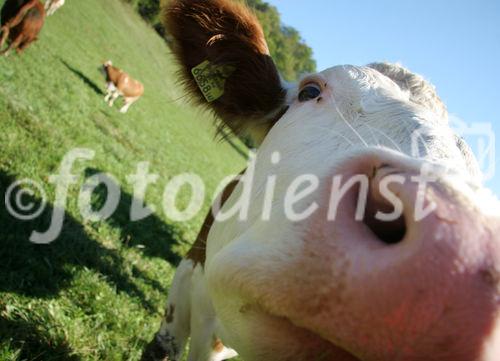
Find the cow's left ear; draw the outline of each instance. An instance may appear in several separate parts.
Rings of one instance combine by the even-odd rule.
[[[197,102],[208,106],[235,134],[250,133],[258,143],[285,111],[286,92],[274,62],[271,58],[262,28],[255,16],[249,9],[233,0],[171,0],[164,10],[164,21],[168,34],[173,37],[173,51],[182,68],[181,76],[189,92]]]

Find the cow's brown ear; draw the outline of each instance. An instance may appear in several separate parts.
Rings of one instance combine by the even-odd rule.
[[[240,134],[248,132],[256,138],[262,138],[285,110],[286,93],[276,67],[270,56],[262,28],[255,16],[249,9],[233,0],[171,0],[164,9],[164,23],[168,32],[173,38],[173,51],[182,68],[182,78],[190,94],[194,96],[195,100],[210,107],[222,121],[226,125],[234,132]]]

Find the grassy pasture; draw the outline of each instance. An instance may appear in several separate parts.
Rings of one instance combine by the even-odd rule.
[[[143,347],[156,330],[176,265],[194,239],[210,203],[215,188],[221,179],[242,169],[246,161],[239,152],[244,146],[215,141],[211,117],[190,107],[182,97],[182,90],[175,83],[175,65],[166,45],[136,14],[130,6],[118,0],[69,0],[61,10],[48,19],[39,40],[20,57],[0,58],[0,360],[137,360]],[[28,241],[33,229],[42,232],[48,228],[54,208],[55,188],[49,181],[50,174],[57,174],[62,157],[73,148],[87,148],[95,151],[95,159],[75,162],[72,173],[78,175],[78,182],[69,188],[66,216],[62,233],[56,241],[48,245],[36,245]],[[176,223],[167,218],[162,209],[163,189],[171,178],[185,172],[200,174],[206,186],[207,194],[202,212],[190,222]],[[108,220],[96,223],[83,220],[77,203],[80,186],[87,177],[99,172],[107,172],[117,180],[121,188],[121,196],[117,211]],[[98,70],[99,64],[109,59],[145,84],[146,94],[124,115],[103,103],[104,80]],[[2,199],[11,183],[29,177],[42,184],[47,195],[47,208],[38,218],[27,221],[18,220],[9,213]],[[160,175],[158,181],[147,190],[146,203],[157,210],[152,216],[137,222],[129,222],[130,207],[134,197],[133,188],[127,181],[127,176],[135,173],[138,162],[150,162],[150,172]],[[23,202],[41,205],[43,195],[36,193],[23,197]],[[95,207],[102,206],[106,193],[99,187],[93,198]],[[191,194],[185,189],[179,196],[178,204],[185,207]]]

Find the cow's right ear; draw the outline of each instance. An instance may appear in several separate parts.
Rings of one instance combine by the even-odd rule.
[[[260,142],[272,126],[286,110],[286,92],[274,62],[271,58],[261,25],[249,9],[233,0],[171,0],[164,10],[164,23],[168,34],[173,37],[172,49],[182,68],[181,76],[189,92],[197,102],[207,105],[232,131],[238,134],[250,133],[256,142]]]

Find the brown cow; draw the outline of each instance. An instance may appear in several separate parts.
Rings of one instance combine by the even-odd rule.
[[[2,9],[2,22],[0,30],[2,36],[0,40],[0,49],[2,49],[8,39],[10,43],[8,47],[2,51],[0,51],[0,55],[8,55],[14,48],[19,54],[31,44],[35,41],[43,26],[46,15],[43,4],[38,0],[31,0],[27,1],[17,0],[9,0],[4,5]]]
[[[144,86],[138,81],[134,79],[120,69],[113,66],[111,61],[108,61],[103,64],[102,71],[106,78],[107,92],[104,100],[112,107],[115,100],[120,96],[124,96],[125,104],[120,110],[121,113],[126,113],[131,105],[139,99],[144,94]]]

